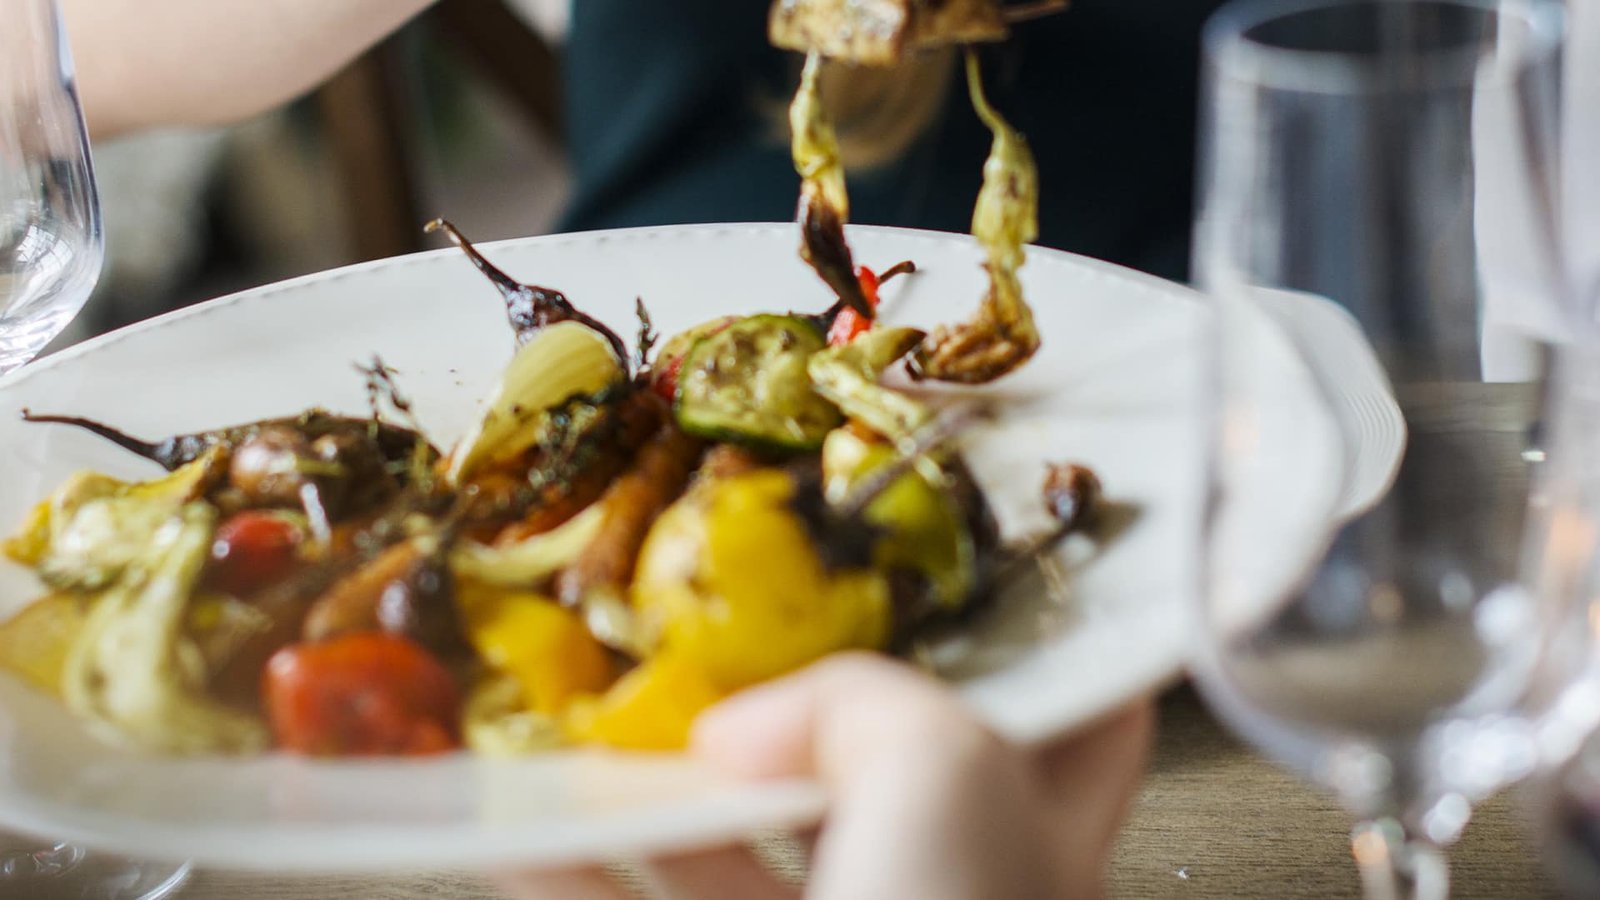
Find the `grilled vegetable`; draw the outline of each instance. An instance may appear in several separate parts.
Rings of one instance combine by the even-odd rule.
[[[191,503],[151,533],[142,551],[97,601],[66,659],[61,688],[68,707],[112,736],[149,749],[177,753],[236,752],[258,750],[266,743],[266,732],[255,718],[222,706],[204,693],[206,676],[198,650],[182,628],[212,541],[215,515],[205,504]]]
[[[972,105],[995,136],[984,169],[983,183],[974,209],[972,233],[986,252],[990,287],[975,318],[964,324],[936,329],[918,352],[910,371],[916,377],[971,384],[991,382],[1025,363],[1037,350],[1041,341],[1016,272],[1025,261],[1025,245],[1037,237],[1038,184],[1036,163],[1025,139],[999,116],[984,96],[977,56],[969,51],[965,62]]]
[[[863,423],[880,434],[895,439],[907,437],[931,420],[933,414],[924,404],[902,392],[880,386],[877,381],[883,372],[918,346],[924,338],[923,332],[910,328],[879,328],[862,333],[846,344],[828,348],[810,356],[808,370],[815,391],[832,402],[852,419]]]
[[[700,340],[714,334],[739,321],[741,317],[729,315],[710,320],[671,337],[661,347],[657,354],[651,373],[651,389],[670,403],[676,395],[678,382],[685,356]]]
[[[769,22],[769,38],[774,46],[822,55],[865,65],[890,65],[903,59],[909,52],[956,44],[1003,40],[1007,36],[1006,15],[998,0],[777,0],[772,7]],[[1064,0],[1050,0],[1049,5],[1054,8],[1066,5]]]
[[[620,386],[621,398],[601,398],[599,404],[583,399],[552,413],[546,439],[517,467],[523,471],[523,487],[528,496],[520,505],[519,520],[505,527],[493,538],[497,545],[513,544],[559,526],[593,503],[606,489],[613,478],[627,466],[639,447],[659,428],[667,413],[664,402],[654,393],[626,384]]]
[[[688,353],[679,376],[675,410],[678,425],[689,434],[772,449],[803,450],[819,447],[824,436],[842,420],[838,410],[815,392],[806,366],[812,355],[824,347],[823,334],[807,319],[796,316],[757,315],[745,318],[699,341]]]
[[[926,580],[931,604],[948,611],[967,604],[977,586],[976,545],[957,501],[940,480],[934,482],[913,468],[884,489],[864,510],[866,521],[880,532],[872,551],[874,565],[886,571],[907,570]],[[831,433],[822,451],[827,494],[843,498],[871,472],[893,463],[897,455],[891,446],[865,441],[843,428]]]
[[[379,630],[378,607],[384,591],[392,584],[399,582],[425,557],[429,549],[422,540],[411,540],[393,545],[369,563],[354,570],[333,584],[311,607],[303,628],[305,641],[319,641],[347,633]]]
[[[390,462],[407,461],[420,442],[426,445],[426,441],[414,430],[378,420],[338,416],[319,409],[311,409],[297,416],[266,420],[202,432],[172,436],[155,443],[133,437],[102,423],[79,417],[35,414],[24,409],[23,417],[27,422],[62,424],[83,428],[171,471],[195,461],[217,447],[232,451],[264,431],[288,429],[310,442],[326,437],[364,438],[372,442],[381,458]]]
[[[424,229],[428,232],[441,231],[466,254],[470,262],[499,290],[505,302],[508,318],[520,347],[550,326],[560,323],[574,323],[584,326],[605,339],[619,362],[625,362],[628,358],[626,347],[618,335],[604,324],[580,311],[560,292],[552,289],[522,284],[491,263],[446,219],[434,219]]]
[[[458,691],[447,669],[418,645],[402,637],[365,631],[318,643],[296,645],[280,651],[268,662],[263,689],[275,743],[285,750],[310,755],[428,755],[458,748],[461,705]]]
[[[489,466],[508,463],[550,437],[553,415],[575,398],[593,397],[626,381],[622,358],[617,356],[605,336],[580,323],[568,321],[551,324],[521,346],[486,399],[481,416],[451,451],[445,472],[448,482],[459,486],[478,470]]]
[[[793,161],[802,183],[798,217],[802,235],[801,256],[836,294],[842,304],[870,321],[875,314],[856,276],[851,253],[844,236],[843,227],[849,217],[849,202],[836,134],[824,108],[818,81],[824,60],[820,54],[813,52],[807,58],[799,87],[790,109]]]
[[[864,316],[851,307],[843,306],[838,311],[828,329],[827,340],[830,347],[845,344],[872,326],[872,318]],[[901,274],[915,272],[915,264],[908,260],[894,265],[880,276],[865,266],[858,267],[856,274],[868,306],[876,313],[879,302],[879,290],[882,284]]]
[[[93,600],[78,594],[62,592],[49,594],[32,603],[0,625],[0,666],[19,675],[35,687],[55,696],[60,696],[63,674],[72,645],[80,636]]]
[[[686,745],[694,718],[727,694],[726,690],[711,681],[695,662],[669,652],[648,660],[625,675],[601,697],[576,701],[565,718],[564,729],[568,738],[580,743],[597,743],[623,749],[659,751],[681,749]]]
[[[620,476],[598,503],[602,520],[594,538],[561,574],[557,581],[557,597],[569,608],[587,610],[600,606],[620,607],[626,604],[626,593],[633,576],[636,558],[649,528],[655,517],[683,491],[701,456],[703,442],[670,425],[660,431],[640,452],[632,468]]]
[[[219,477],[221,454],[216,448],[160,479],[134,484],[92,472],[78,473],[41,504],[37,505],[21,531],[4,544],[6,556],[34,568],[46,585],[65,590],[95,591],[113,583],[148,550],[150,536],[188,504],[200,498]]]
[[[828,553],[819,549],[818,524],[807,516],[821,506],[820,485],[803,485],[787,471],[768,469],[699,484],[658,518],[641,550],[632,598],[646,634],[653,635],[658,649],[698,668],[715,684],[729,691],[787,672],[839,649],[885,647],[890,636],[890,597],[884,574],[870,568],[870,549],[850,553],[858,538],[842,528],[831,530]]]
[[[1046,507],[1062,527],[1068,530],[1077,530],[1092,523],[1099,510],[1103,492],[1098,476],[1085,466],[1069,463],[1050,465],[1041,491]]]
[[[552,529],[517,542],[493,547],[465,540],[453,548],[449,562],[458,577],[504,588],[531,589],[540,585],[571,564],[598,535],[603,524],[604,516],[601,507],[592,505],[571,519]]]
[[[208,586],[236,596],[245,596],[290,574],[298,561],[297,548],[306,537],[304,528],[288,516],[275,511],[247,510],[231,517],[219,527],[211,549],[211,561],[204,578]]]
[[[492,673],[477,682],[469,693],[463,713],[463,737],[468,748],[479,753],[501,756],[518,755],[554,749],[566,740],[555,717],[535,712],[527,708],[520,682],[514,677],[501,673]]]
[[[517,680],[525,708],[548,716],[561,712],[575,695],[602,692],[613,680],[612,664],[605,648],[592,636],[577,614],[559,606],[550,598],[524,592],[515,592],[468,582],[463,584],[457,600],[471,641],[486,665]]]

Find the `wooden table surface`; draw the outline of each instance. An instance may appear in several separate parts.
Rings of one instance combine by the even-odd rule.
[[[1360,889],[1346,843],[1350,825],[1347,815],[1328,798],[1240,746],[1214,722],[1192,690],[1180,688],[1162,698],[1157,752],[1112,865],[1111,894],[1120,898],[1358,898]],[[1513,793],[1484,804],[1451,856],[1455,897],[1506,900],[1560,896],[1542,872]],[[292,900],[341,896],[363,900],[418,900],[435,897],[483,900],[499,896],[475,874],[455,874],[386,878],[287,878],[200,871],[180,897],[246,900]]]
[[[1242,747],[1213,720],[1192,690],[1182,686],[1162,697],[1157,752],[1112,864],[1111,894],[1128,898],[1227,898],[1359,897],[1359,886],[1347,842],[1351,820],[1332,800]],[[1514,792],[1484,803],[1451,855],[1454,897],[1506,900],[1560,896],[1542,871]],[[476,875],[460,874],[386,878],[282,878],[199,871],[181,897],[280,900],[342,896],[379,900],[410,900],[423,897],[488,898],[498,895]],[[1492,456],[1494,489],[1514,509],[1525,495],[1526,471],[1517,459],[1526,437],[1532,394],[1523,388],[1478,385],[1470,414],[1457,420],[1460,397],[1442,393],[1412,398],[1427,409],[1408,412],[1447,418],[1446,426],[1469,436],[1474,452]]]

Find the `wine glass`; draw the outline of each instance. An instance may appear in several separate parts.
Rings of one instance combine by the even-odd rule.
[[[98,278],[103,258],[103,232],[85,125],[76,94],[70,52],[55,0],[14,0],[6,27],[0,31],[0,375],[27,363],[69,324],[86,302]],[[92,853],[70,844],[0,833],[0,896],[155,900],[174,891],[186,878],[188,865],[140,863]]]
[[[1568,623],[1551,637],[1532,691],[1533,707],[1541,712],[1541,745],[1548,765],[1531,784],[1526,798],[1540,848],[1552,873],[1576,898],[1600,892],[1600,732],[1600,657],[1595,650],[1596,626],[1600,624],[1600,476],[1593,465],[1594,449],[1600,446],[1600,346],[1593,331],[1585,328],[1553,353],[1554,369],[1548,414],[1550,455],[1537,483],[1525,550],[1525,582],[1549,608],[1563,610]]]
[[[1217,13],[1206,29],[1201,181],[1194,260],[1197,280],[1215,301],[1211,475],[1194,674],[1209,703],[1230,726],[1267,755],[1333,791],[1358,820],[1351,846],[1370,897],[1443,897],[1449,882],[1443,851],[1465,826],[1475,801],[1537,766],[1540,744],[1523,706],[1547,637],[1560,621],[1519,584],[1518,562],[1527,492],[1527,408],[1538,404],[1542,364],[1514,338],[1564,314],[1553,186],[1562,12],[1558,3],[1469,0],[1242,0]],[[1262,379],[1287,361],[1317,359],[1318,331],[1286,328],[1264,313],[1284,292],[1325,298],[1341,305],[1369,343],[1394,397],[1351,396],[1340,371],[1303,365],[1294,378]]]
[[[54,0],[18,0],[12,7],[13,14],[0,40],[0,199],[0,375],[29,361],[76,316],[92,291],[103,260],[103,231],[85,128],[75,91],[70,55]]]

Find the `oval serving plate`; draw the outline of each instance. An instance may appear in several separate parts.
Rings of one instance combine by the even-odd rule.
[[[457,755],[422,761],[319,761],[273,755],[251,758],[154,758],[98,742],[59,705],[0,675],[0,825],[136,856],[193,859],[202,865],[287,871],[363,871],[570,863],[707,844],[815,819],[823,799],[809,783],[734,785],[680,758],[573,750],[506,761]],[[1045,459],[1082,461],[1097,470],[1117,507],[1100,542],[1076,539],[966,631],[929,652],[980,714],[1009,737],[1036,741],[1077,726],[1176,676],[1184,660],[1203,480],[1198,340],[1206,309],[1189,290],[1115,266],[1036,248],[1022,274],[1044,337],[1044,349],[1026,368],[981,393],[999,400],[1000,417],[967,442],[965,452],[1008,532],[1023,533],[1043,523],[1037,493]],[[151,466],[73,429],[24,425],[21,408],[102,418],[136,434],[158,436],[291,413],[312,405],[362,414],[366,397],[353,364],[381,354],[437,444],[455,439],[513,349],[498,296],[457,251],[447,249],[322,273],[212,301],[84,343],[0,381],[0,528],[13,529],[30,506],[75,470],[87,467],[126,477],[151,475]],[[520,280],[559,288],[587,312],[631,335],[635,297],[643,297],[664,335],[722,313],[825,308],[832,298],[797,258],[791,225],[712,225],[566,235],[489,244],[484,252]],[[961,236],[865,227],[850,231],[858,260],[876,268],[913,258],[922,271],[885,288],[885,318],[925,326],[967,318],[985,289],[978,248]],[[1283,479],[1282,502],[1320,517],[1314,483],[1338,477],[1340,450],[1308,441]],[[11,614],[40,592],[28,572],[0,563],[0,616]],[[1316,391],[1294,364],[1272,377],[1304,381],[1310,410]]]

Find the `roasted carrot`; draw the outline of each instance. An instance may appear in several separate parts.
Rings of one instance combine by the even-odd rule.
[[[606,592],[613,598],[621,598],[631,580],[639,550],[654,518],[681,493],[701,458],[705,443],[668,423],[641,449],[632,467],[613,483],[601,500],[603,520],[596,538],[557,579],[557,595],[563,604],[578,607],[595,591]]]

